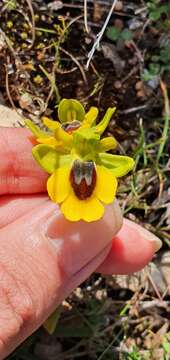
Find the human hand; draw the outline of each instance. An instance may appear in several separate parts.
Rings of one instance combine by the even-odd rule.
[[[139,226],[127,220],[122,221],[120,210],[116,202],[111,206],[107,206],[104,217],[99,222],[86,223],[82,222],[72,223],[63,218],[56,205],[50,201],[45,192],[45,187],[47,176],[38,168],[31,154],[30,132],[25,129],[0,128],[0,135],[0,218],[0,359],[3,359],[44,322],[49,315],[68,294],[94,271],[99,271],[106,274],[124,274],[131,273],[140,269],[146,265],[161,245],[160,240],[150,233]]]

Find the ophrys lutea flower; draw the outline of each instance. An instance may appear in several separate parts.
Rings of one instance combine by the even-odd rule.
[[[40,130],[29,119],[26,123],[35,136],[38,143],[33,149],[33,156],[44,170],[50,174],[47,184],[47,190],[50,197],[54,202],[60,205],[61,211],[68,220],[73,221],[83,220],[89,222],[98,220],[104,215],[104,204],[108,204],[112,203],[115,197],[117,186],[117,178],[124,175],[133,168],[134,162],[132,158],[124,156],[114,155],[106,152],[116,147],[116,140],[112,137],[105,137],[101,139],[101,136],[105,130],[116,108],[109,108],[101,121],[96,126],[96,119],[98,115],[98,109],[92,106],[86,114],[82,105],[76,99],[64,99],[59,103],[58,114],[59,121],[54,121],[44,117],[43,121],[49,130],[49,132],[44,132]]]

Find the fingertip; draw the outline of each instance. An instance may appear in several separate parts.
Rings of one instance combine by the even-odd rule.
[[[129,274],[141,270],[152,258],[154,254],[158,249],[158,245],[156,246],[160,240],[155,240],[155,236],[146,230],[140,227],[140,226],[125,219],[123,222],[123,226],[117,235],[113,238],[112,245],[110,252],[105,260],[102,264],[97,271],[101,272],[105,274]]]

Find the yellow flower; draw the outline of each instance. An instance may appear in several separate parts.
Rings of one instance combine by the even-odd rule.
[[[133,168],[134,162],[132,158],[124,156],[114,155],[106,152],[115,148],[117,143],[114,137],[107,137],[100,139],[106,129],[112,116],[115,111],[114,107],[107,110],[102,120],[96,126],[96,119],[98,115],[98,109],[92,106],[86,114],[82,105],[76,99],[63,99],[60,103],[58,109],[58,115],[59,121],[54,121],[47,118],[43,118],[44,125],[48,128],[48,132],[44,132],[38,128],[28,119],[26,123],[35,136],[38,144],[33,148],[32,152],[35,159],[42,168],[51,175],[48,180],[47,185],[47,190],[50,197],[54,202],[60,205],[61,211],[68,220],[73,221],[83,220],[89,222],[98,220],[104,215],[104,204],[108,204],[112,203],[115,197],[117,186],[117,177],[123,176]]]
[[[95,221],[101,218],[104,213],[104,207],[102,203],[106,204],[110,204],[114,199],[117,187],[117,181],[110,171],[103,166],[95,166],[93,162],[79,163],[79,161],[75,161],[72,168],[67,166],[59,168],[52,174],[48,180],[47,185],[48,194],[53,201],[61,205],[60,208],[66,219],[73,221],[83,220],[87,222]],[[83,172],[84,169],[88,169],[87,170]]]

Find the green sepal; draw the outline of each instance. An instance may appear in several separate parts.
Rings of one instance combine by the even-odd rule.
[[[83,120],[85,116],[85,112],[84,108],[81,103],[77,100],[73,99],[62,99],[60,103],[58,109],[58,117],[61,123],[66,122],[71,122],[75,120],[79,121],[83,121]]]
[[[133,169],[134,165],[134,161],[131,157],[115,155],[104,153],[100,153],[98,156],[98,163],[110,169],[115,177],[120,177],[126,175],[129,171]]]
[[[60,155],[59,158],[59,167],[67,166],[72,163],[73,159],[73,156],[68,154],[64,155]]]
[[[34,146],[32,150],[32,153],[35,159],[44,171],[45,170],[47,173],[52,174],[58,167],[65,166],[69,165],[72,161],[72,157],[70,154],[66,155],[62,155],[58,153],[54,147],[49,145],[44,144],[41,144]]]
[[[100,139],[100,135],[95,133],[92,128],[84,128],[82,127],[73,133],[73,145],[76,150],[76,151],[80,156],[85,157],[83,156],[89,157],[89,154],[93,155],[96,150]]]
[[[44,170],[48,173],[50,174],[52,173],[58,168],[59,164],[59,155],[58,153],[53,146],[48,145],[44,144],[40,144],[33,147],[32,152],[32,153],[35,159],[41,167]]]
[[[31,120],[27,119],[26,121],[25,119],[25,123],[26,125],[35,136],[37,138],[41,137],[42,139],[42,137],[46,138],[50,136],[49,135],[47,132],[44,132],[37,127]]]
[[[48,318],[43,324],[43,326],[50,335],[52,335],[54,333],[59,320],[61,312],[61,306],[57,308]]]
[[[101,135],[104,132],[108,125],[112,116],[116,110],[116,107],[112,108],[108,108],[108,109],[105,114],[102,120],[93,128],[95,131],[97,133]]]

